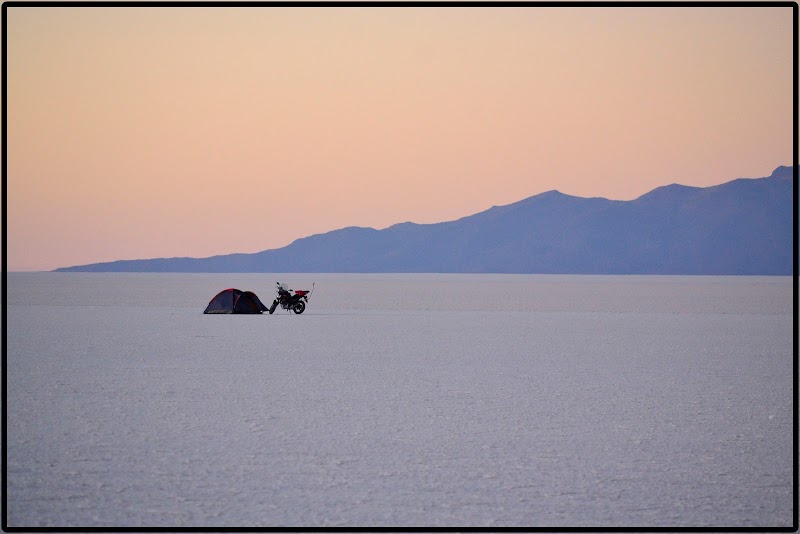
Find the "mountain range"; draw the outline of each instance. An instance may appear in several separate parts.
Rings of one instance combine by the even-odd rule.
[[[554,190],[448,222],[429,224],[402,223],[380,230],[363,227],[348,227],[299,239],[284,247],[250,254],[240,253],[200,258],[167,258],[127,260],[60,268],[55,271],[110,272],[371,272],[622,274],[785,275],[793,274],[793,168],[780,166],[767,178],[741,178],[716,186],[701,188],[675,184],[659,187],[631,201],[575,197]]]

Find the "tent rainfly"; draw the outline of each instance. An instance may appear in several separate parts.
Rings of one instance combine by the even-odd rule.
[[[203,314],[259,314],[268,309],[253,292],[247,291],[243,291],[233,288],[229,288],[220,292],[213,298],[212,298]]]

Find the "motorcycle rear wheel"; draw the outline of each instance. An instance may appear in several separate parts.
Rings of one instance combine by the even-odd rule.
[[[302,314],[305,309],[305,303],[301,301],[299,301],[293,305],[292,310],[295,314]]]

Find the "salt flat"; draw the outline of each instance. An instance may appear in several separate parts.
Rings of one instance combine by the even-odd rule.
[[[784,527],[792,525],[792,364],[792,277],[702,277],[466,275],[317,275],[8,273],[7,431],[8,527],[457,526],[652,526]],[[317,286],[304,315],[212,316],[201,312],[218,290],[230,287],[255,291],[268,306],[278,279],[299,290]]]

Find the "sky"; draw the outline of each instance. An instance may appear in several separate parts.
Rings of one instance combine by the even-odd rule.
[[[11,7],[7,8],[7,259],[9,271],[32,271],[122,259],[206,256],[280,248],[301,237],[349,226],[383,228],[402,222],[433,223],[455,219],[554,189],[570,195],[629,201],[659,186],[675,183],[704,187],[740,178],[768,177],[777,166],[793,164],[792,8],[788,7],[490,7],[313,7]]]

